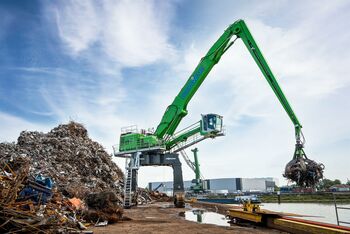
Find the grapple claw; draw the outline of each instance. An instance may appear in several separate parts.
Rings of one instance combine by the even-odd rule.
[[[320,163],[321,164],[316,163],[315,161],[311,160],[306,157],[295,157],[286,165],[285,170],[283,176],[291,181],[295,182],[298,186],[303,187],[315,187],[320,181],[323,177],[323,175],[324,165]]]

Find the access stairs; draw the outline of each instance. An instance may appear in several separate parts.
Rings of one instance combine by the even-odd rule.
[[[132,206],[132,195],[133,197],[132,190],[132,169],[127,169],[126,177],[125,181],[124,194],[124,205],[123,203],[124,208],[128,208]]]
[[[127,158],[125,164],[126,172],[124,190],[124,205],[123,203],[124,208],[129,208],[132,206],[136,205],[134,202],[134,197],[136,192],[137,186],[137,176],[138,170],[140,166],[140,153],[136,153],[134,157]]]

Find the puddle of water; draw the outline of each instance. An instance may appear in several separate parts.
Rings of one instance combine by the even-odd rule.
[[[166,204],[161,204],[161,208],[172,208],[176,207],[172,204],[164,203]]]
[[[219,214],[214,212],[209,212],[205,210],[199,209],[195,209],[188,211],[184,212],[185,218],[187,220],[196,222],[201,223],[212,224],[222,226],[230,226],[230,225],[224,215]]]

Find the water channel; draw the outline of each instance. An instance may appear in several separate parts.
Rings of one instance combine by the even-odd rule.
[[[224,215],[219,214],[214,212],[210,212],[205,210],[199,209],[192,209],[194,210],[186,211],[185,214],[185,219],[191,221],[200,223],[213,224],[221,226],[230,226],[230,225]]]
[[[274,211],[292,213],[303,215],[307,215],[311,217],[301,217],[304,219],[322,222],[333,224],[337,224],[335,209],[334,204],[310,203],[283,203],[279,204],[273,203],[263,203],[261,207],[263,209]],[[346,210],[338,209],[338,215],[340,221],[350,222],[350,210]],[[339,207],[346,207],[350,208],[350,204],[338,204]],[[340,224],[346,226],[350,226],[350,225]]]
[[[305,217],[295,217],[298,218],[327,223],[333,224],[337,224],[335,209],[334,204],[308,203],[284,203],[280,204],[272,203],[261,203],[261,208],[273,211],[289,213],[292,213],[300,215],[305,215]],[[224,215],[219,214],[200,209],[194,209],[185,212],[185,219],[191,221],[202,223],[213,224],[221,226],[230,226],[230,225]],[[345,210],[339,209],[338,212],[339,220],[341,221],[350,222],[350,210]],[[338,204],[339,207],[346,207],[350,208],[350,204]],[[346,224],[340,224],[346,226],[350,226],[350,225]]]

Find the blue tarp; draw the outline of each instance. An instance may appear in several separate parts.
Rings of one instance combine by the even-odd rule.
[[[53,180],[49,177],[45,177],[41,175],[37,175],[35,178],[35,181],[29,181],[28,183],[20,193],[19,196],[19,200],[26,200],[30,199],[34,201],[35,203],[46,204],[49,199],[51,198],[52,194]]]

